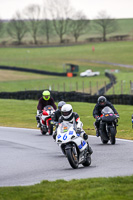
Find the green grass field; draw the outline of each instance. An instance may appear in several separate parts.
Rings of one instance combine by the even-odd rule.
[[[133,48],[133,41],[125,41],[121,42],[111,42],[80,45],[66,47],[42,48],[0,48],[0,65],[21,67],[53,71],[59,72],[63,72],[63,64],[70,63],[79,65],[79,72],[77,77],[67,78],[69,77],[60,77],[50,76],[36,75],[31,73],[9,72],[4,70],[0,70],[0,91],[11,91],[43,89],[51,87],[53,90],[64,91],[64,83],[65,85],[65,90],[68,91],[72,90],[76,90],[76,85],[78,81],[78,90],[81,91],[83,90],[83,81],[84,83],[84,91],[89,93],[90,89],[90,81],[92,85],[92,95],[98,90],[96,86],[98,81],[99,88],[104,86],[105,82],[108,83],[109,79],[104,76],[105,70],[108,69],[119,69],[120,73],[116,74],[117,78],[117,84],[115,85],[117,94],[120,93],[119,84],[122,79],[127,82],[126,90],[125,92],[126,94],[130,90],[128,82],[132,80],[133,74],[133,68],[124,68],[122,67],[104,64],[94,63],[96,61],[104,61],[114,63],[118,63],[122,64],[133,65],[133,60],[132,56]],[[96,77],[91,77],[83,78],[79,76],[79,73],[87,69],[91,69],[94,71],[100,71],[100,76]],[[92,45],[95,45],[95,52],[92,52]],[[109,94],[112,93],[110,89]]]

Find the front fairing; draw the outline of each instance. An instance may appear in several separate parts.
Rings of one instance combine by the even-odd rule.
[[[48,105],[44,107],[41,118],[42,118],[43,121],[46,121],[47,119],[51,120],[51,116],[52,116],[55,110],[54,109],[51,105]]]
[[[59,146],[64,146],[64,144],[71,143],[75,143],[79,150],[79,151],[83,151],[87,146],[87,144],[83,139],[83,138],[77,135],[75,130],[76,130],[74,125],[69,123],[64,123],[64,122],[60,124],[57,130],[57,132],[56,141]]]
[[[113,122],[116,118],[116,117],[113,111],[110,107],[106,106],[103,110],[102,108],[101,114],[102,112],[102,115],[101,119],[102,117],[102,122],[107,122],[108,123]]]
[[[68,122],[63,122],[60,124],[59,125],[57,129],[57,133],[56,142],[59,143],[57,142],[65,143],[71,140],[72,140],[72,138],[78,137],[75,130],[76,130],[74,126]]]

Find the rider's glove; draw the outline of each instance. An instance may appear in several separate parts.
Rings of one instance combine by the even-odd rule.
[[[96,114],[95,119],[99,118],[98,114],[97,116]]]
[[[84,140],[87,140],[88,138],[88,136],[85,132],[83,135]]]
[[[42,114],[43,111],[41,110],[39,110],[39,114]]]
[[[95,120],[100,121],[101,119],[101,117],[99,117]]]
[[[81,133],[81,128],[78,127],[77,129],[77,133]]]
[[[115,114],[117,118],[119,118],[119,114]]]

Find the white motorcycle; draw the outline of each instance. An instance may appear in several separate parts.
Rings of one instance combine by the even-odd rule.
[[[62,151],[67,158],[72,168],[76,169],[77,167],[78,169],[78,165],[81,164],[84,166],[89,166],[91,163],[91,156],[89,152],[89,146],[87,142],[81,137],[80,136],[80,135],[76,133],[76,123],[74,124],[72,124],[68,122],[63,122],[58,126],[57,131],[56,142],[60,147]]]

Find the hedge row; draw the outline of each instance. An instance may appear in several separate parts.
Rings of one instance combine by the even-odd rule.
[[[72,102],[81,102],[96,103],[99,96],[100,95],[91,95],[87,93],[82,93],[73,91],[69,92],[65,92],[51,91],[51,95],[57,103],[58,102],[62,100],[63,100],[67,102],[71,101]],[[0,98],[3,99],[12,99],[25,100],[27,99],[38,100],[42,95],[43,90],[35,91],[28,91],[10,92],[1,92],[0,94]],[[105,95],[106,98],[114,104],[120,104],[129,105],[133,105],[133,95]]]
[[[14,67],[8,66],[2,66],[1,64],[0,69],[6,70],[10,70],[19,71],[33,73],[46,75],[61,76],[67,76],[67,73],[65,73],[51,72],[42,70],[32,69],[18,67],[12,66]],[[73,76],[77,76],[77,74],[73,74]]]

